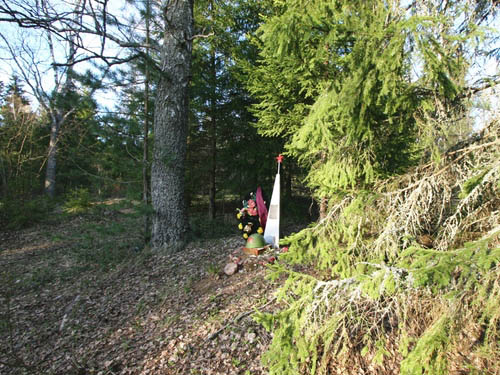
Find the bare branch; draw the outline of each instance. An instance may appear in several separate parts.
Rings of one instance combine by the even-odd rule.
[[[208,34],[197,34],[190,37],[188,39],[192,41],[192,40],[197,39],[204,38],[208,38],[215,35],[214,32],[212,32]]]
[[[499,84],[500,84],[500,78],[497,77],[496,79],[487,80],[482,86],[472,87],[466,89],[464,95],[463,93],[462,98],[467,97],[469,97],[477,93],[488,89],[494,87]]]

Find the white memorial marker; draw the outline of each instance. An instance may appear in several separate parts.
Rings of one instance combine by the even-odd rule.
[[[278,173],[276,174],[271,200],[268,215],[267,221],[264,234],[264,239],[275,248],[279,248],[279,238],[280,216],[280,167],[283,157],[281,154],[275,159],[278,161]]]

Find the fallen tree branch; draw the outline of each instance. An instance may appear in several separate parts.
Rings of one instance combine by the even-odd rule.
[[[421,184],[423,180],[430,179],[437,176],[441,174],[452,167],[456,163],[473,151],[477,151],[479,149],[484,148],[498,144],[500,144],[500,140],[497,139],[491,142],[479,145],[474,146],[470,146],[466,148],[450,152],[449,155],[455,154],[461,152],[462,154],[458,156],[453,160],[447,164],[442,168],[436,172],[427,176],[425,176],[413,183],[401,189],[387,192],[381,194],[386,196],[390,196],[398,194],[413,189],[417,186]],[[431,166],[434,163],[429,163],[423,167]]]
[[[80,299],[80,295],[77,295],[73,301],[66,307],[64,315],[59,328],[59,332],[62,332],[68,319],[68,315],[71,313],[74,306],[79,300]]]

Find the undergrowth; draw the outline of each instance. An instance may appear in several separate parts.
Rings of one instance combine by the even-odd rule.
[[[27,199],[19,198],[14,199],[8,195],[0,199],[0,224],[3,230],[12,230],[24,228],[51,219],[51,213],[55,206],[54,202],[44,196]]]
[[[277,293],[284,308],[274,313],[256,313],[255,319],[273,332],[273,340],[263,359],[271,374],[416,374],[439,375],[464,373],[471,374],[500,374],[500,176],[499,127],[497,123],[479,140],[446,154],[438,161],[425,164],[404,175],[382,182],[371,191],[356,191],[332,198],[328,217],[281,241],[290,248],[272,268],[271,279],[286,275],[287,280]]]

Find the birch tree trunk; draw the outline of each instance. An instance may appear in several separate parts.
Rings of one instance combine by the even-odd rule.
[[[76,30],[69,30],[67,34],[69,40],[67,45],[68,49],[65,61],[67,65],[65,73],[60,73],[57,68],[53,70],[55,90],[52,96],[48,98],[48,102],[46,102],[45,107],[51,118],[50,133],[44,188],[45,192],[50,198],[54,198],[56,194],[56,183],[57,161],[58,145],[60,132],[68,117],[74,112],[75,108],[69,109],[60,108],[61,103],[58,103],[60,97],[65,98],[69,96],[69,93],[75,90],[73,79],[73,67],[77,50],[75,41],[78,33]],[[58,60],[52,35],[49,31],[46,32],[48,45],[52,61],[55,67]],[[80,16],[81,0],[77,0],[74,5],[73,19],[76,23]],[[42,0],[42,5],[47,6],[46,0]]]
[[[51,121],[50,136],[47,159],[45,179],[44,188],[45,192],[49,197],[54,198],[56,191],[56,175],[57,153],[59,133],[61,125],[61,121],[59,120],[58,116],[54,116]]]
[[[154,209],[152,231],[152,244],[153,248],[170,252],[178,251],[184,247],[186,234],[188,226],[184,195],[184,180],[187,134],[188,108],[188,92],[191,70],[193,23],[193,0],[170,0],[165,7],[165,32],[162,56],[162,75],[159,83],[155,105],[154,126],[154,151],[151,178],[152,205]]]

